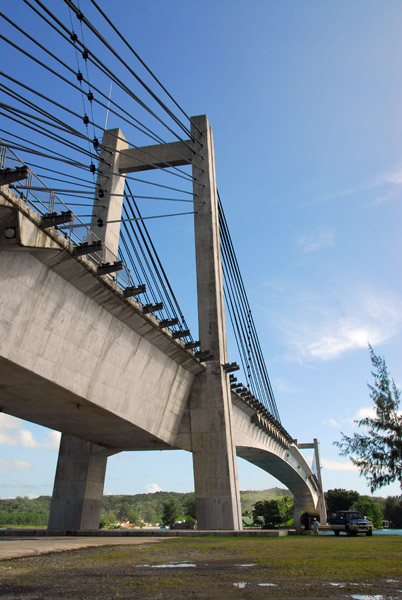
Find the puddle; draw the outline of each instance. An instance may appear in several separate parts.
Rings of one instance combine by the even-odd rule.
[[[357,583],[351,582],[345,583],[329,582],[328,585],[335,587],[343,588],[347,586],[357,586],[368,587],[372,585],[369,583]],[[369,596],[366,598],[375,598],[375,596]]]
[[[263,587],[268,587],[272,586],[277,587],[277,584],[271,583],[260,583],[256,585]]]
[[[151,568],[181,568],[192,567],[196,567],[196,564],[192,563],[182,562],[184,563],[170,563],[166,564],[154,565],[146,564],[136,565],[136,568],[144,567]]]
[[[382,595],[353,595],[350,597],[354,600],[386,600],[386,597]]]
[[[153,568],[181,568],[196,567],[196,564],[192,563],[182,562],[184,563],[172,563],[157,565],[152,565]]]
[[[243,582],[236,582],[238,583],[233,583],[233,585],[235,588],[244,589],[247,585],[247,583]]]
[[[256,563],[251,563],[253,564],[243,564],[237,565],[237,566],[245,568],[246,567],[251,567],[256,566]]]

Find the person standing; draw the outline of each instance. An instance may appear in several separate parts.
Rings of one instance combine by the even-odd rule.
[[[314,518],[313,523],[313,529],[314,535],[318,535],[319,527],[319,523],[316,518]]]

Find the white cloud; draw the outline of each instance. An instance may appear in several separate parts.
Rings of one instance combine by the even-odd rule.
[[[161,491],[163,491],[157,483],[150,483],[145,486],[145,488],[147,493],[153,493]]]
[[[323,423],[329,425],[335,428],[339,428],[341,427],[341,423],[340,423],[335,420],[331,418],[326,421]]]
[[[402,184],[402,167],[399,167],[395,169],[387,172],[379,178],[379,184],[384,183],[389,183],[398,185]]]
[[[339,471],[358,471],[358,468],[351,462],[343,462],[322,458],[320,462],[321,462],[321,466],[325,468],[325,469]]]
[[[301,236],[297,240],[298,245],[299,245],[304,253],[310,253],[318,250],[323,247],[333,246],[335,242],[335,232],[331,230],[327,230],[317,234]]]
[[[381,174],[373,181],[372,186],[376,192],[375,203],[379,204],[401,198],[402,170],[401,166],[389,171]]]
[[[34,437],[33,433],[29,430],[22,427],[22,420],[0,412],[0,445],[13,446],[21,446],[33,449],[58,450],[61,433],[54,431],[46,431],[45,437],[44,441],[39,442]]]
[[[13,470],[28,470],[33,468],[33,465],[29,462],[17,459],[9,461],[4,459],[0,459],[0,470],[4,470],[8,471]]]
[[[354,419],[357,420],[363,419],[368,417],[373,418],[377,417],[376,416],[376,412],[375,408],[371,407],[363,407],[359,408]]]
[[[0,413],[0,430],[14,429],[20,426],[22,422],[21,419],[8,415],[4,413]]]
[[[398,333],[402,325],[402,299],[393,292],[379,292],[361,288],[357,289],[349,288],[347,292],[336,292],[331,296],[313,294],[301,295],[293,294],[293,304],[297,309],[292,317],[276,321],[287,344],[292,348],[291,357],[301,362],[334,359],[348,351],[360,348],[366,348],[369,342],[373,345],[379,345]]]

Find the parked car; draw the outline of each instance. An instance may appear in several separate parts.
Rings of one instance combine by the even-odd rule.
[[[373,527],[372,522],[364,517],[360,512],[346,510],[342,511],[338,511],[328,514],[327,520],[330,527],[336,536],[343,532],[350,536],[355,536],[359,533],[363,533],[368,536],[372,536]]]

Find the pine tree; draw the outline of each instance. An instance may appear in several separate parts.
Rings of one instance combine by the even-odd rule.
[[[354,433],[353,437],[349,437],[342,433],[342,442],[334,442],[341,450],[340,454],[344,456],[350,456],[351,461],[359,468],[360,472],[369,481],[371,492],[398,480],[402,490],[402,416],[399,412],[400,397],[401,393],[389,375],[386,363],[383,357],[377,356],[369,345],[371,362],[375,370],[371,372],[374,378],[374,385],[368,385],[376,413],[375,417],[368,417],[355,421],[358,426],[367,429],[365,434]]]

